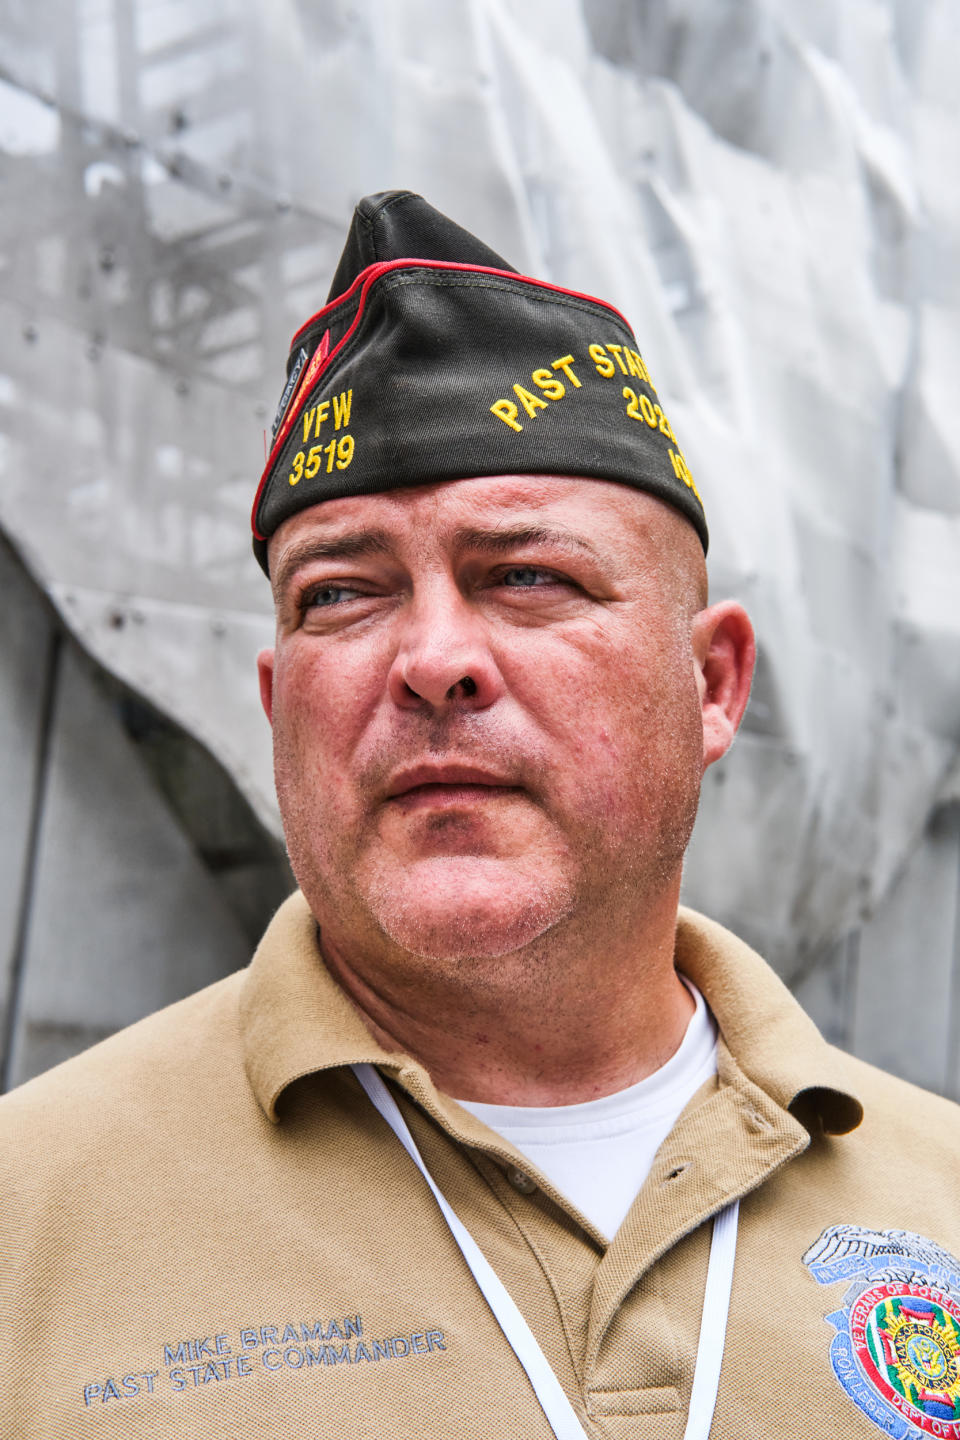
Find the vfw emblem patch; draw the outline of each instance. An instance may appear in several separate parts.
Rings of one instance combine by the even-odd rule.
[[[840,1384],[866,1415],[887,1434],[901,1440],[924,1435],[960,1440],[960,1261],[924,1237],[906,1231],[877,1231],[846,1224],[827,1228],[802,1258],[815,1279],[824,1286],[850,1280],[843,1307],[825,1317],[836,1329],[829,1354]]]

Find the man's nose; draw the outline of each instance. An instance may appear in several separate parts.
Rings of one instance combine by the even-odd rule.
[[[488,707],[503,693],[503,680],[490,648],[483,620],[455,588],[438,587],[429,594],[414,597],[404,617],[398,648],[389,673],[388,686],[392,700],[402,708],[417,708],[426,705],[440,710],[455,705],[475,710]]]

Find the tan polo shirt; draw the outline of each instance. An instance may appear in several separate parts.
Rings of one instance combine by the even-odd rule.
[[[282,1440],[297,1436],[548,1440],[550,1433],[527,1380],[474,1283],[425,1184],[346,1066],[373,1061],[388,1080],[434,1178],[518,1303],[590,1435],[618,1440],[682,1440],[697,1351],[712,1215],[735,1197],[743,1197],[729,1323],[713,1437],[960,1436],[960,1173],[960,1110],[829,1048],[764,962],[725,930],[686,911],[679,919],[677,965],[703,991],[721,1030],[719,1079],[696,1095],[668,1138],[620,1231],[609,1245],[513,1148],[435,1089],[423,1068],[406,1056],[381,1052],[323,967],[306,903],[296,895],[277,914],[250,968],[131,1028],[7,1096],[0,1108],[0,1436],[50,1440],[111,1437]]]

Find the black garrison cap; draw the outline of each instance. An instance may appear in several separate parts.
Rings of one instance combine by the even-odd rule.
[[[702,502],[627,321],[609,303],[520,275],[490,248],[411,192],[396,191],[367,196],[357,207],[326,305],[294,335],[268,460],[253,507],[254,552],[266,573],[268,539],[288,516],[324,500],[477,476],[551,473],[611,480],[651,493],[674,506],[694,525],[705,551],[709,542]]]

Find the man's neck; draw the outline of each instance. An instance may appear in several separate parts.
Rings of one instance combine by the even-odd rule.
[[[328,969],[353,1003],[376,1040],[388,1051],[404,1051],[423,1064],[440,1090],[454,1097],[497,1104],[552,1106],[579,1103],[622,1090],[658,1070],[679,1047],[695,1005],[673,966],[677,898],[675,892],[633,927],[605,935],[601,945],[566,927],[564,935],[552,932],[525,951],[491,961],[459,962],[449,967],[384,963],[384,957],[352,954],[323,929],[320,943]]]

